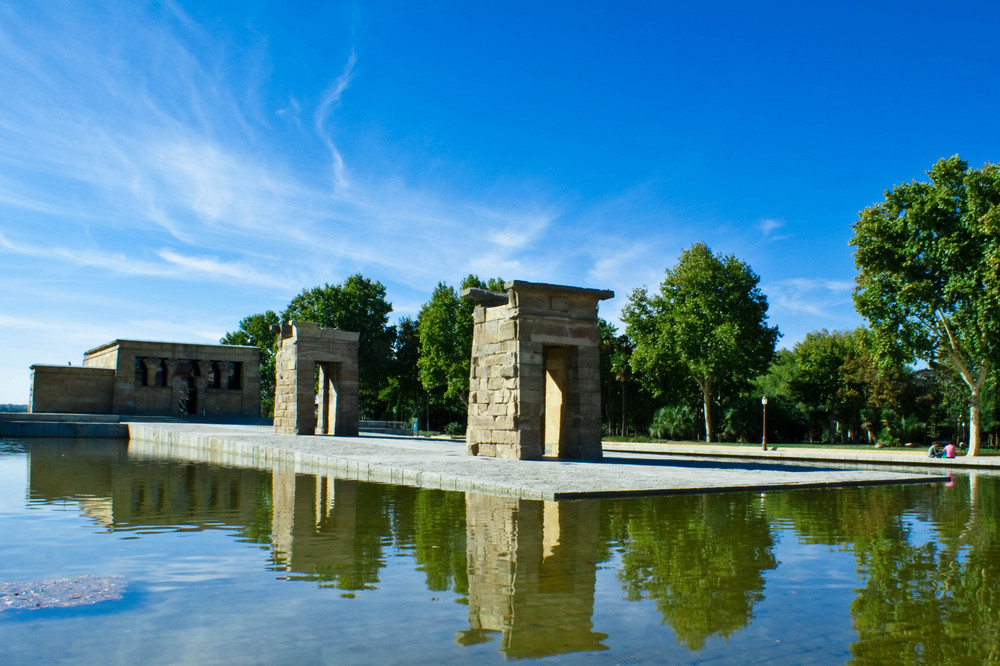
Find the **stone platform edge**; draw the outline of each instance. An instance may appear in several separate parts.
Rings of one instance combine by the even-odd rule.
[[[276,469],[305,474],[332,475],[345,479],[512,497],[516,498],[553,501],[559,499],[558,493],[553,493],[530,487],[462,477],[456,475],[414,470],[396,466],[341,458],[334,455],[306,452],[278,446],[273,443],[256,443],[233,438],[182,432],[140,423],[128,423],[129,451],[137,454],[166,459],[192,460],[216,465],[257,469]]]
[[[25,437],[127,439],[129,435],[128,428],[125,424],[118,422],[117,417],[103,417],[79,418],[79,415],[73,415],[69,418],[26,418],[24,414],[18,412],[18,416],[7,414],[0,418],[0,437],[20,438]]]

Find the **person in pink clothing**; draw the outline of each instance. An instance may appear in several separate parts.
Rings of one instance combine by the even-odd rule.
[[[954,444],[949,441],[944,448],[944,454],[946,458],[956,458],[956,448]]]

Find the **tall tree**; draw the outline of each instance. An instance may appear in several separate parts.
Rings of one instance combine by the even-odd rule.
[[[606,403],[616,392],[620,400],[621,418],[619,433],[624,436],[627,432],[628,414],[628,384],[632,377],[631,367],[629,361],[633,348],[632,342],[627,335],[618,335],[617,328],[602,318],[598,318],[598,325],[600,344],[600,357],[603,401],[608,417],[613,413],[612,405]],[[614,434],[614,425],[608,418],[609,433]],[[617,385],[612,389],[611,382]]]
[[[458,290],[441,281],[434,291],[430,301],[424,304],[418,315],[418,327],[420,339],[420,357],[418,363],[421,382],[428,392],[451,404],[457,417],[463,411],[468,397],[471,351],[472,345],[474,301],[461,298]],[[503,291],[503,281],[497,278],[484,281],[474,275],[469,275],[462,281],[461,288],[478,288]]]
[[[359,333],[359,394],[361,411],[365,414],[375,415],[383,406],[379,399],[390,372],[395,328],[388,326],[388,316],[393,307],[386,299],[386,287],[381,283],[356,274],[349,277],[340,285],[327,284],[309,289],[294,297],[282,314],[282,321],[298,320],[315,322],[326,328],[338,328]]]
[[[795,345],[793,353],[796,361],[796,372],[790,383],[791,390],[810,418],[810,442],[818,424],[820,432],[824,424],[830,428],[829,443],[834,441],[833,424],[845,417],[842,396],[846,382],[843,367],[855,348],[854,333],[822,330],[808,333],[803,340]]]
[[[271,329],[281,321],[274,311],[268,310],[263,313],[251,315],[241,320],[236,331],[226,333],[219,342],[223,344],[256,346],[259,350],[259,363],[261,415],[267,417],[273,415],[275,392],[275,362],[277,333]]]
[[[798,372],[797,360],[793,352],[787,349],[780,349],[775,352],[774,357],[766,373],[757,377],[747,396],[752,396],[755,404],[759,404],[761,397],[768,397],[766,422],[767,440],[777,442],[796,442],[805,441],[807,434],[807,417],[802,405],[796,400],[792,384]]]
[[[392,408],[395,418],[405,420],[419,415],[423,408],[426,393],[420,381],[418,364],[419,358],[419,335],[417,322],[413,318],[403,317],[397,323],[393,354],[392,370],[381,395],[382,400]]]
[[[659,293],[651,295],[641,288],[633,292],[623,311],[626,333],[636,343],[631,359],[632,367],[651,383],[655,390],[665,392],[680,368],[700,389],[704,412],[706,442],[713,439],[712,403],[723,393],[734,393],[749,386],[751,381],[766,370],[773,356],[779,330],[767,325],[767,299],[758,287],[759,278],[749,266],[732,256],[713,255],[705,243],[698,243],[683,252],[676,266],[667,271]]]
[[[956,156],[938,161],[928,173],[930,183],[915,182],[899,185],[883,193],[886,199],[863,210],[854,226],[854,259],[858,271],[854,299],[858,312],[869,321],[880,357],[906,362],[921,360],[946,362],[954,367],[969,389],[969,456],[979,453],[981,391],[990,370],[1000,359],[1000,167],[988,163],[981,169],[969,169],[967,163]]]

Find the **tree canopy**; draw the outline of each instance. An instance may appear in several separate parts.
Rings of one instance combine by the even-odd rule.
[[[340,285],[329,284],[305,290],[293,298],[280,317],[286,322],[294,320],[315,322],[326,328],[338,328],[359,333],[359,397],[362,412],[371,414],[381,411],[379,397],[386,383],[391,368],[395,328],[388,326],[388,316],[393,306],[386,300],[386,287],[381,283],[356,274],[349,277]]]
[[[930,183],[913,181],[885,191],[885,200],[863,210],[854,226],[854,259],[858,271],[854,299],[858,312],[868,320],[879,357],[909,363],[918,359],[946,362],[957,371],[969,389],[969,456],[979,452],[981,392],[990,370],[1000,359],[1000,168],[990,163],[979,169],[970,169],[965,161],[956,156],[938,161],[928,173]]]
[[[738,391],[766,370],[773,356],[779,330],[767,325],[767,299],[758,287],[759,277],[745,264],[732,256],[714,255],[705,243],[698,243],[683,252],[676,266],[667,270],[658,294],[649,295],[645,289],[636,289],[621,313],[628,335],[636,344],[630,363],[658,393],[666,391],[673,380],[684,375],[694,380],[701,391],[707,442],[713,439],[712,405],[721,393]]]
[[[281,321],[274,311],[268,310],[263,313],[251,315],[241,320],[236,331],[226,333],[220,341],[222,344],[255,346],[259,348],[259,361],[261,404],[261,415],[265,417],[273,415],[275,392],[275,362],[277,333],[271,329]]]
[[[403,317],[398,321],[393,349],[393,361],[390,375],[380,396],[383,402],[389,406],[395,419],[400,420],[407,420],[420,414],[424,405],[425,391],[420,381],[418,365],[419,357],[419,337],[417,321],[410,317]]]
[[[471,351],[472,346],[474,302],[461,297],[459,291],[443,282],[439,282],[430,300],[422,306],[418,316],[418,326],[420,345],[418,365],[420,379],[425,389],[439,400],[450,403],[455,418],[464,420],[465,405],[468,397]],[[477,288],[504,291],[504,283],[499,277],[484,281],[475,275],[469,275],[462,281],[461,288]]]
[[[615,425],[611,418],[615,408],[615,403],[620,405],[621,415],[618,433],[625,435],[628,430],[628,421],[629,385],[632,379],[632,372],[630,358],[633,348],[632,341],[624,334],[619,335],[616,327],[602,318],[598,318],[598,332],[600,344],[600,367],[602,390],[602,407],[605,419],[612,434],[614,433]]]

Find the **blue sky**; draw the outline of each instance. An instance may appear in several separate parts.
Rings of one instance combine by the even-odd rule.
[[[854,272],[848,241],[856,214],[894,184],[921,177],[938,158],[959,154],[974,166],[999,161],[1000,6],[990,2],[434,2],[36,2],[0,0],[0,346],[0,402],[27,402],[31,363],[80,363],[84,351],[118,337],[213,343],[247,314],[282,308],[301,290],[359,273],[385,283],[396,317],[415,314],[440,280],[456,285],[467,273],[616,290],[600,313],[613,322],[633,287],[656,287],[682,250],[699,241],[745,261],[758,273],[785,347],[812,331],[860,325],[849,298]]]

